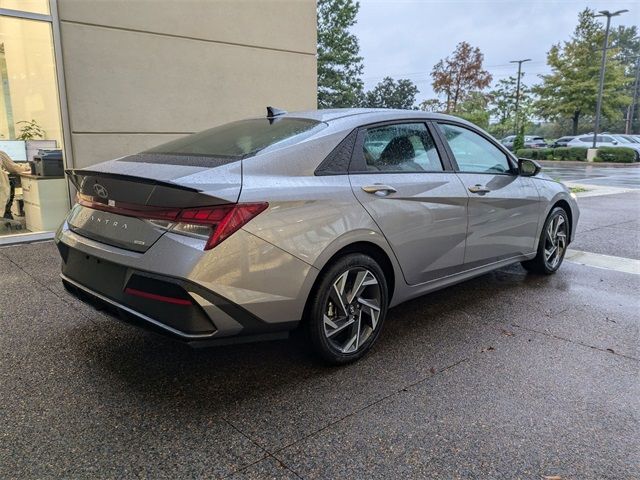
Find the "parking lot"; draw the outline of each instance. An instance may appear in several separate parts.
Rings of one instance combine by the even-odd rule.
[[[519,264],[401,305],[391,311],[378,345],[358,364],[331,369],[316,363],[301,339],[195,350],[116,321],[76,301],[64,291],[58,277],[58,255],[52,241],[0,249],[0,421],[0,478],[287,478],[497,478],[638,479],[640,468],[640,295],[640,275],[567,261],[554,277],[530,276]],[[634,260],[640,259],[640,191],[579,199],[582,215],[574,250]]]

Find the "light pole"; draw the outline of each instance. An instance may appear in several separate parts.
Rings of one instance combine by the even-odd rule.
[[[596,149],[597,137],[600,125],[600,120],[602,100],[604,82],[606,58],[611,18],[629,11],[625,9],[614,12],[610,12],[607,10],[599,11],[599,14],[595,17],[607,17],[605,35],[602,55],[599,80],[599,86],[596,109],[596,114],[592,148]]]
[[[519,60],[510,61],[510,63],[518,63],[518,69],[517,84],[516,93],[515,114],[515,134],[518,135],[518,112],[519,106],[520,86],[522,63],[527,62],[532,60],[530,59],[525,59]]]

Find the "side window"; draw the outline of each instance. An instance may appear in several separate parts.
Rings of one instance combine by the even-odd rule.
[[[461,172],[488,173],[505,173],[510,171],[511,167],[506,155],[498,148],[490,142],[481,136],[465,128],[447,124],[439,124],[442,131],[449,145]]]
[[[363,154],[367,171],[396,172],[438,172],[444,170],[434,142],[425,124],[421,123],[411,123],[409,124],[398,124],[369,128],[366,131],[363,143]]]

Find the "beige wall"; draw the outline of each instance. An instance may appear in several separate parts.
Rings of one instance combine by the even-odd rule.
[[[316,107],[316,25],[315,0],[58,0],[63,58],[74,164],[79,167],[141,150],[185,134],[244,117],[265,115],[265,106],[272,105],[291,110],[312,109]]]

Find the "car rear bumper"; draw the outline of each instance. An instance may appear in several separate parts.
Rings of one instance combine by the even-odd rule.
[[[63,261],[61,279],[67,290],[77,297],[128,322],[194,345],[231,343],[283,337],[300,322],[307,294],[317,272],[313,267],[246,232],[240,230],[213,250],[205,251],[188,238],[163,237],[145,253],[131,252],[83,237],[71,231],[65,223],[56,235],[56,242]],[[268,282],[265,278],[285,280]]]

